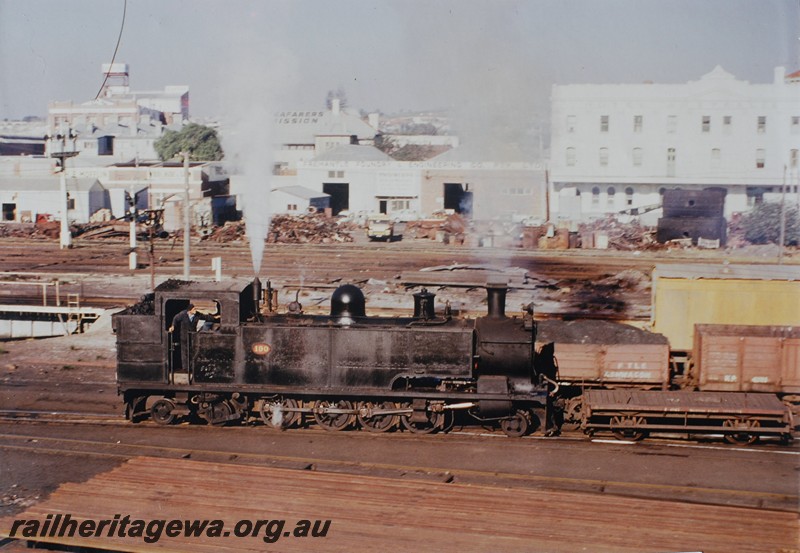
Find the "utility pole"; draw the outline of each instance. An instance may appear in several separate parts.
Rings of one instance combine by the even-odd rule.
[[[136,238],[136,198],[134,184],[132,181],[130,188],[130,198],[131,204],[129,209],[130,219],[130,224],[129,235],[130,243],[129,266],[130,270],[135,270],[137,267],[137,254],[136,249],[137,245]],[[136,178],[138,179],[138,155],[135,159]]]
[[[184,280],[190,280],[190,233],[191,229],[190,214],[189,174],[189,151],[184,151],[180,153],[183,157],[184,167],[184,242],[184,255],[183,276]]]
[[[75,151],[75,141],[77,138],[77,133],[69,129],[67,134],[57,134],[55,138],[61,142],[61,148],[59,152],[50,152],[50,157],[59,159],[60,163],[60,187],[59,191],[60,197],[58,202],[60,214],[60,249],[72,248],[72,239],[69,227],[68,216],[69,205],[66,187],[66,159],[78,155],[79,152]],[[73,149],[69,152],[65,151],[66,138],[71,138],[73,141]],[[52,149],[52,137],[48,137],[51,138],[50,144]]]
[[[784,164],[783,177],[781,203],[780,222],[779,243],[779,257],[778,261],[779,265],[783,263],[785,237],[786,217],[786,184],[787,166]]]

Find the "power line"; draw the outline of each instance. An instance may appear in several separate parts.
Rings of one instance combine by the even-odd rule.
[[[125,22],[127,7],[127,0],[124,0],[123,14],[122,21],[117,41],[112,58],[110,66],[113,66],[118,50],[120,44]],[[106,74],[102,84],[95,98],[95,100],[97,99],[103,90],[108,79],[110,71],[110,69]]]

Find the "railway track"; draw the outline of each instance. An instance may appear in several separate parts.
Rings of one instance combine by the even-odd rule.
[[[79,424],[100,427],[109,426],[107,421],[91,421],[88,413],[44,412],[29,420],[30,424],[0,430],[0,450],[28,455],[48,455],[125,460],[140,456],[189,459],[224,463],[230,465],[252,465],[336,473],[342,473],[470,484],[488,484],[516,488],[530,488],[574,491],[628,497],[657,497],[661,499],[715,505],[731,505],[794,512],[800,499],[797,493],[780,493],[706,486],[663,483],[647,483],[623,480],[538,474],[523,468],[517,471],[443,466],[422,463],[406,464],[400,462],[337,458],[333,455],[249,451],[243,448],[197,446],[215,442],[193,439],[191,446],[176,445],[183,442],[175,438],[176,427],[165,432],[159,427],[128,428],[129,432],[121,434],[117,431],[103,438],[95,437],[100,430],[80,437],[67,437],[50,434],[39,424],[45,422],[67,423],[70,417],[81,416]],[[483,435],[457,434],[448,436],[448,446],[463,448],[477,447],[491,439]],[[556,443],[543,438],[529,437],[523,440],[518,447],[533,448],[541,453],[541,448],[559,448],[570,445],[561,440]],[[403,435],[400,439],[405,447],[429,446],[437,438]],[[357,450],[364,445],[359,438],[373,440],[372,436],[356,436],[352,447]],[[263,438],[275,444],[275,436],[284,436],[276,431],[267,431]],[[328,434],[321,430],[311,433],[313,439],[327,438]],[[147,443],[142,443],[142,432],[152,431],[159,436],[148,436]],[[681,456],[675,453],[661,453],[651,451],[640,454]],[[756,450],[749,450],[748,454],[757,455]],[[586,444],[586,440],[569,440]]]

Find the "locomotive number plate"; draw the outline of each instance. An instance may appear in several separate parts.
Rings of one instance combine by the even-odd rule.
[[[269,344],[263,343],[254,343],[251,348],[252,352],[256,355],[262,356],[266,355],[270,352],[272,348]]]

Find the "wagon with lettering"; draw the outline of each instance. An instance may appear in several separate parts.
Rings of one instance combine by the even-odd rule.
[[[726,325],[698,324],[695,328],[693,363],[690,374],[698,389],[705,391],[746,392],[765,392],[777,394],[787,401],[796,402],[800,399],[800,327],[782,326]]]
[[[632,388],[647,390],[666,390],[670,384],[670,345],[664,336],[645,331],[632,326],[608,321],[586,320],[561,321],[555,320],[539,321],[536,341],[537,361],[542,364],[551,364],[558,384],[565,420],[576,424],[580,422],[584,391],[588,389],[601,388],[605,389]]]

